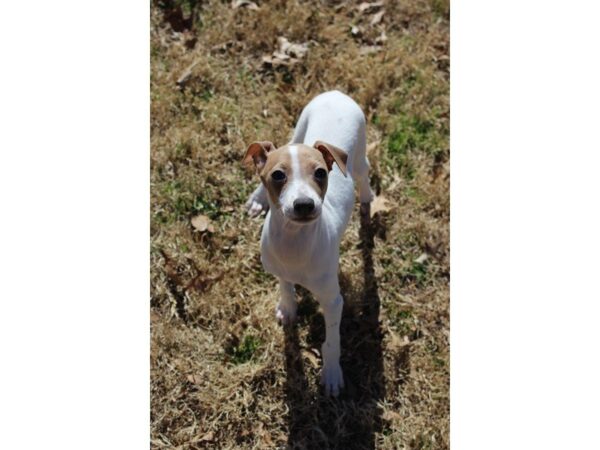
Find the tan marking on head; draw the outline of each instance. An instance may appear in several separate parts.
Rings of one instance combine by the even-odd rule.
[[[266,188],[269,195],[272,201],[275,205],[279,206],[279,199],[282,191],[292,177],[292,160],[287,145],[280,148],[269,152],[265,163],[259,173],[261,180]],[[276,171],[282,171],[285,175],[285,179],[280,181],[273,179],[273,173]]]
[[[328,176],[327,177],[328,168],[327,164],[321,152],[312,147],[302,144],[296,144],[300,170],[300,176],[316,191],[319,196],[323,199],[327,190],[327,186]],[[325,177],[320,178],[315,175],[318,168],[324,169],[326,173]]]
[[[346,178],[347,172],[346,167],[348,154],[345,151],[333,145],[326,143],[322,141],[316,141],[313,147],[322,153],[323,157],[325,160],[329,169],[332,170],[333,165],[334,161],[338,166],[342,173]]]
[[[269,141],[261,141],[250,144],[246,152],[242,162],[247,165],[249,165],[253,162],[259,174],[266,161],[268,153],[276,149],[275,145]]]
[[[254,161],[261,180],[267,191],[271,201],[277,208],[281,207],[281,200],[286,194],[286,189],[291,188],[288,194],[294,197],[297,189],[304,195],[311,191],[323,200],[327,189],[327,183],[329,168],[322,152],[313,147],[303,144],[289,144],[274,150],[270,142],[256,142],[249,147],[244,160],[246,162]],[[286,204],[290,202],[291,197],[289,197]],[[276,171],[281,173],[273,176]]]

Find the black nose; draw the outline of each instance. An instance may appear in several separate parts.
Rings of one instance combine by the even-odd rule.
[[[294,208],[294,212],[301,217],[305,217],[311,214],[314,209],[315,205],[313,200],[309,198],[299,198],[294,200],[293,204]]]

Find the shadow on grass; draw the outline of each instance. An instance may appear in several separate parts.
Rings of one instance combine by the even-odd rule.
[[[372,252],[374,244],[375,226],[371,225],[368,212],[361,215],[360,244],[362,249],[364,280],[362,291],[352,285],[346,277],[340,275],[340,287],[345,301],[340,330],[342,354],[341,361],[346,387],[337,399],[326,398],[320,388],[316,394],[312,383],[318,383],[318,378],[308,380],[302,361],[297,327],[286,327],[285,348],[287,379],[285,389],[289,411],[288,420],[289,433],[288,449],[375,449],[375,433],[382,430],[381,410],[377,403],[385,397],[382,348],[382,333],[379,323],[380,301],[375,277]],[[309,332],[307,339],[309,348],[320,348],[325,336],[323,316],[317,310],[317,304],[304,289],[299,289],[301,300],[299,308],[300,318],[308,316]]]

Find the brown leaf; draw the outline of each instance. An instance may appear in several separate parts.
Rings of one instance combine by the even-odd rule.
[[[367,155],[370,155],[374,153],[375,149],[379,146],[380,142],[379,140],[368,144],[366,151]]]
[[[391,206],[388,204],[390,203],[385,197],[381,196],[376,196],[374,200],[372,201],[371,206],[370,213],[372,218],[376,213],[380,212],[382,213],[387,212],[391,210]]]
[[[209,218],[204,215],[199,215],[192,218],[191,222],[193,227],[198,231],[202,232],[207,231],[213,234],[214,230],[214,226],[211,223]]]
[[[398,413],[394,411],[387,409],[382,413],[382,418],[386,421],[390,422],[396,420],[401,420],[402,416]]]
[[[278,43],[280,52],[289,55],[293,57],[300,58],[304,57],[308,50],[308,44],[304,43],[305,44],[296,44],[289,41],[284,37],[278,37]]]
[[[359,54],[362,55],[366,55],[376,53],[382,50],[381,47],[377,46],[362,46],[359,51]]]
[[[186,285],[185,290],[193,288],[198,292],[203,292],[207,290],[210,286],[216,282],[221,280],[225,274],[223,272],[213,277],[205,277],[200,273],[197,275]]]
[[[378,45],[384,45],[387,41],[388,39],[386,34],[385,31],[381,31],[383,32],[375,39],[375,43]]]
[[[313,367],[314,368],[318,368],[319,366],[318,358],[315,355],[315,354],[310,351],[306,350],[302,350],[302,352],[303,356],[307,359]]]
[[[364,2],[360,4],[357,8],[359,13],[364,14],[364,13],[369,14],[374,12],[383,6],[384,2],[382,1],[375,1],[375,2],[368,3],[370,2]]]
[[[242,7],[245,7],[251,10],[258,10],[259,8],[257,4],[251,1],[247,0],[234,0],[231,5],[232,8],[235,9]]]
[[[382,21],[385,11],[383,8],[382,10],[375,14],[372,18],[370,22],[371,25],[373,26],[378,24]]]
[[[191,78],[193,73],[193,69],[200,63],[200,60],[197,60],[187,67],[177,80],[176,82],[177,86],[181,89],[183,89],[187,83]]]
[[[308,51],[308,44],[306,43],[300,44],[292,43],[284,37],[278,37],[278,49],[274,51],[271,55],[265,55],[262,59],[264,65],[276,67],[279,66],[290,66],[299,62],[305,56]]]
[[[419,257],[414,260],[415,263],[422,264],[429,258],[429,255],[426,253],[422,253]]]
[[[190,374],[186,376],[187,380],[188,381],[193,384],[201,384],[202,380],[199,375],[194,374]]]
[[[205,435],[200,438],[200,441],[213,441],[214,439],[214,433],[211,431],[210,431],[205,434]]]

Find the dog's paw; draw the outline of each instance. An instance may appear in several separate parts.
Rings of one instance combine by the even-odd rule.
[[[250,200],[246,205],[247,212],[250,217],[256,217],[260,215],[264,208],[262,204],[253,200]]]
[[[278,322],[283,325],[288,325],[293,323],[296,319],[296,315],[297,305],[288,305],[281,302],[277,305],[275,314]]]
[[[256,217],[260,215],[264,210],[265,214],[269,208],[265,187],[260,184],[251,195],[245,205],[247,212],[250,217]]]
[[[323,367],[321,377],[321,385],[323,385],[325,389],[325,394],[328,396],[338,397],[340,390],[344,388],[344,383],[342,370],[339,364],[332,364]]]

